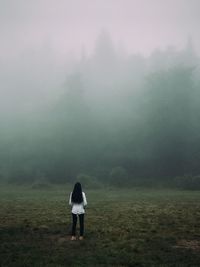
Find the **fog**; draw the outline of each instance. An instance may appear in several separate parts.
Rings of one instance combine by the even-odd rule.
[[[145,0],[75,1],[50,1],[0,0],[0,129],[0,179],[5,182],[30,183],[40,180],[57,183],[64,182],[72,182],[78,179],[97,187],[103,184],[122,186],[163,183],[164,184],[173,184],[177,177],[199,177],[199,123],[200,113],[199,68],[200,40],[198,31],[200,2],[196,0],[179,0],[173,1],[155,0],[149,1]]]

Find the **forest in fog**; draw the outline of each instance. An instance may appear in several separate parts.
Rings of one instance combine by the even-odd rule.
[[[151,182],[170,183],[177,177],[198,177],[200,173],[200,122],[200,60],[193,47],[192,39],[188,38],[183,49],[170,46],[163,49],[155,49],[148,57],[138,53],[128,53],[113,43],[111,37],[107,31],[102,31],[99,35],[93,52],[88,55],[83,46],[80,58],[70,59],[70,64],[63,65],[56,81],[48,71],[49,65],[53,68],[56,62],[49,60],[46,64],[46,69],[30,81],[28,73],[37,72],[42,62],[32,55],[34,62],[32,68],[24,63],[22,70],[25,76],[18,82],[13,82],[12,87],[19,87],[18,94],[12,96],[11,90],[1,98],[0,132],[0,181],[23,184],[43,181],[58,183],[74,182],[76,180],[88,181],[94,185],[105,184],[120,186],[128,186]],[[12,84],[13,75],[1,64],[1,82],[7,76]],[[31,89],[31,94],[25,95]]]

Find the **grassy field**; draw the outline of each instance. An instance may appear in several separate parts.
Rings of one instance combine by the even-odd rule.
[[[25,187],[1,187],[0,192],[0,267],[16,267],[35,266],[40,267],[78,266],[149,266],[200,266],[200,192],[141,189],[119,190],[108,190],[86,191],[88,203],[85,220],[85,241],[70,241],[71,216],[68,204],[68,198],[70,191],[69,187],[59,187],[43,190],[36,190]]]

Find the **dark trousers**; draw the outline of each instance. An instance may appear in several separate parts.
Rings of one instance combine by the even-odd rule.
[[[83,236],[84,232],[84,214],[81,214],[77,215],[72,213],[72,222],[73,220],[72,229],[72,236],[75,236],[76,234],[77,216],[78,218],[79,216],[80,230],[80,236]]]

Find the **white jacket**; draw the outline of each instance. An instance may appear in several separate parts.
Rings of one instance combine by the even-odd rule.
[[[84,208],[87,204],[86,196],[84,192],[82,192],[83,200],[83,202],[79,204],[77,203],[73,203],[71,197],[72,199],[72,193],[71,191],[69,201],[69,205],[73,206],[72,207],[72,213],[75,214],[83,214],[85,213],[85,209]]]

